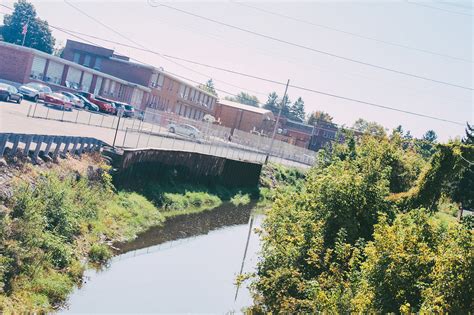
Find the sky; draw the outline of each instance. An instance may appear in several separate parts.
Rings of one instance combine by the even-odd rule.
[[[468,88],[464,89],[399,74],[340,59],[260,37],[207,21],[159,5],[160,0],[124,0],[120,1],[88,0],[67,0],[74,5],[149,50],[283,82],[290,80],[290,84],[340,96],[437,117],[462,123],[474,121],[473,89],[473,29],[474,9],[470,1],[424,1],[420,0],[398,1],[255,1],[242,3],[311,23],[306,23],[266,13],[232,1],[178,1],[162,2],[168,5],[229,24],[318,50],[399,71],[450,83]],[[377,122],[389,129],[401,125],[418,138],[429,129],[435,130],[442,142],[464,134],[464,126],[387,110],[363,104],[300,90],[290,87],[288,93],[292,101],[301,96],[305,103],[306,113],[322,110],[333,116],[336,123],[350,126],[359,118]],[[87,39],[138,60],[198,82],[203,82],[212,77],[217,88],[234,94],[243,91],[256,95],[263,104],[269,93],[275,91],[281,96],[285,92],[283,86],[179,61],[180,66],[154,54],[95,39]],[[31,0],[40,18],[45,19],[52,25],[131,45],[136,45],[87,17],[60,0]],[[53,34],[59,44],[64,44],[70,36],[53,29]],[[336,29],[379,40],[369,40],[330,29]],[[379,42],[384,41],[417,49],[409,49]],[[0,3],[12,6],[14,1],[0,0]],[[440,56],[419,51],[423,50],[453,57]],[[219,92],[220,98],[227,95]]]

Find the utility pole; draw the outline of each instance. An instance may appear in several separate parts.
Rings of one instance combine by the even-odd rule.
[[[272,150],[276,134],[276,133],[284,104],[285,106],[286,101],[286,97],[289,84],[290,80],[288,79],[285,89],[284,95],[280,106],[277,118],[274,128],[272,136],[272,138],[269,149],[266,156],[264,164],[267,164]]]

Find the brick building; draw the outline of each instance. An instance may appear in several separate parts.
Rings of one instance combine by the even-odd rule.
[[[33,49],[4,42],[0,42],[0,79],[2,79],[22,84],[34,81],[48,84],[54,90],[74,91],[81,90],[104,96],[109,96],[104,93],[102,87],[104,82],[113,82],[119,91],[114,99],[120,101],[130,103],[135,106],[142,105],[133,101],[132,96],[136,93],[150,93],[151,89],[145,86],[139,86],[127,81],[107,74],[43,52]]]
[[[200,120],[206,114],[213,114],[217,97],[207,92],[195,87],[171,75],[166,73],[162,70],[154,67],[133,62],[126,56],[115,54],[113,50],[75,41],[68,40],[62,55],[63,58],[90,68],[95,69],[113,76],[150,89],[149,93],[136,92],[130,97],[134,102],[141,104],[140,108],[144,110],[151,108],[174,113],[181,116],[193,119]],[[120,90],[111,82],[104,81],[103,86],[103,94],[112,99],[120,94]]]
[[[274,121],[274,116],[271,111],[261,108],[243,104],[226,100],[218,100],[215,108],[214,115],[216,119],[220,124],[233,130],[236,129],[247,132],[256,131],[260,131],[264,128],[265,122],[269,122]]]

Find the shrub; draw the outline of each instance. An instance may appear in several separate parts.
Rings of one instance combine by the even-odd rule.
[[[91,262],[96,263],[103,263],[107,261],[112,257],[112,253],[110,249],[107,245],[100,243],[96,243],[91,246],[91,247],[88,255]]]

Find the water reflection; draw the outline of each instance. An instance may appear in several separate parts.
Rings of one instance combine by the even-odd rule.
[[[122,254],[115,257],[109,268],[102,272],[88,271],[87,275],[89,279],[81,289],[75,291],[69,301],[70,308],[63,313],[128,312],[173,312],[184,313],[188,312],[223,313],[231,311],[239,311],[242,307],[251,305],[251,298],[246,288],[241,287],[237,300],[233,301],[236,289],[233,283],[240,270],[248,235],[251,206],[236,209],[228,204],[217,209],[199,214],[194,214],[178,218],[170,219],[164,227],[150,230],[131,243],[119,244]],[[250,233],[244,272],[254,270],[259,244],[257,235]],[[262,218],[258,216],[254,218],[253,227],[259,226]]]

